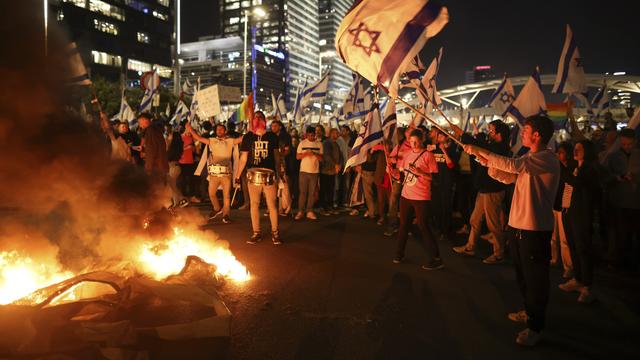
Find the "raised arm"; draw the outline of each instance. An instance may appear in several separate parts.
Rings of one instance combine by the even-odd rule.
[[[100,123],[103,130],[108,136],[112,141],[115,141],[116,139],[115,135],[111,126],[109,122],[109,120],[107,116],[104,112],[100,112]]]
[[[198,134],[197,133],[191,126],[188,121],[186,124],[186,130],[189,131],[194,138],[195,139],[200,142],[204,144],[208,145],[210,144],[209,139],[203,137]]]

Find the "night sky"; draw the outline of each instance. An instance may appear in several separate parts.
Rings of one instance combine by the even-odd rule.
[[[476,1],[466,0],[441,1],[450,11],[450,21],[440,34],[428,42],[422,53],[424,62],[428,65],[440,46],[445,47],[439,77],[439,88],[442,89],[463,83],[465,71],[476,65],[492,65],[498,77],[505,71],[512,76],[529,75],[536,65],[540,65],[542,74],[555,73],[565,36],[565,24],[571,25],[587,73],[600,73],[622,71],[632,75],[640,75],[640,30],[634,25],[639,22],[638,14],[631,5],[633,1],[610,0],[605,2],[568,0],[549,1],[493,0]],[[212,34],[218,18],[217,1],[183,1],[183,42],[194,41],[200,36]]]

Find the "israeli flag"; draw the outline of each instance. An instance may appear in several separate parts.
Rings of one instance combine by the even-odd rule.
[[[189,80],[188,79],[183,83],[182,88],[182,92],[184,95],[193,96],[194,94],[194,86],[190,84]]]
[[[426,68],[417,54],[411,61],[408,65],[404,72],[406,79],[407,80],[400,83],[401,88],[407,87],[408,88],[417,88],[421,81],[422,77],[426,70]]]
[[[286,106],[282,94],[278,95],[277,100],[272,92],[272,97],[273,115],[276,119],[280,120],[284,119],[287,113]]]
[[[552,93],[563,93],[567,94],[576,93],[583,93],[587,90],[585,74],[578,48],[573,37],[572,31],[569,25],[566,26],[567,31],[562,53],[559,61],[557,74]]]
[[[137,127],[138,123],[137,117],[127,102],[125,95],[123,93],[121,100],[121,106],[119,111],[118,116],[119,121],[124,122],[126,121],[131,129]]]
[[[431,0],[384,0],[357,0],[344,17],[336,33],[335,43],[337,52],[344,63],[375,85],[381,85],[388,90],[389,95],[393,98],[397,98],[399,81],[401,75],[407,67],[408,63],[421,51],[428,39],[439,33],[448,21],[449,16],[446,8],[436,1]]]
[[[537,68],[525,84],[517,98],[508,108],[504,114],[514,117],[521,126],[527,117],[539,114],[546,114],[546,104],[543,92],[542,93],[539,71]]]
[[[393,136],[397,125],[397,118],[395,100],[388,98],[383,106],[384,112],[383,110],[384,116],[382,124],[382,128],[384,136],[385,141],[389,142],[393,140]]]
[[[423,99],[426,99],[426,104],[429,104],[426,109],[430,109],[433,104],[439,106],[442,102],[437,92],[436,84],[436,80],[439,69],[443,51],[443,48],[439,48],[439,53],[437,57],[433,59],[430,65],[427,69],[422,79],[419,83],[417,87],[418,92],[421,93]]]
[[[303,90],[306,86],[306,79],[305,81],[305,85],[300,89],[299,87],[298,91],[294,105],[292,117],[292,120],[294,124],[298,124],[301,122],[303,109],[302,102],[302,96]]]
[[[153,99],[158,91],[160,82],[159,76],[155,70],[143,74],[140,81],[144,91],[143,97],[140,104],[138,108],[138,113],[146,112],[151,110],[153,103]]]
[[[186,117],[189,112],[189,108],[186,105],[181,99],[178,103],[174,114],[170,121],[170,124],[175,128],[179,127],[179,126]]]
[[[329,78],[329,72],[327,72],[322,78],[315,83],[309,85],[305,87],[302,91],[301,97],[301,101],[302,107],[308,106],[310,102],[317,101],[322,101],[326,96],[328,88]]]
[[[496,90],[492,95],[489,101],[489,106],[495,109],[497,113],[503,115],[514,100],[515,98],[515,93],[511,82],[509,78],[505,75],[501,83]]]
[[[349,157],[345,165],[345,171],[350,167],[364,163],[371,148],[377,144],[383,141],[383,136],[382,123],[378,104],[373,103],[371,111],[367,115],[365,120],[362,125],[359,133],[350,152]]]

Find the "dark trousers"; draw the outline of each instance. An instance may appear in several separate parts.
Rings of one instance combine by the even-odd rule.
[[[638,265],[638,245],[640,242],[640,209],[615,208],[615,236],[609,246],[610,257],[614,265],[626,267],[635,271]],[[635,237],[635,243],[632,241]]]
[[[469,174],[459,174],[456,180],[455,191],[455,201],[457,209],[461,214],[463,223],[468,224],[473,209],[475,205],[475,199],[477,191],[473,185],[472,176]]]
[[[198,179],[194,174],[196,167],[196,163],[190,164],[179,164],[181,170],[177,181],[178,187],[184,196],[188,197],[196,195],[198,191],[199,182],[196,180]]]
[[[349,181],[351,177],[351,173],[349,172],[345,174],[341,170],[337,176],[338,177],[337,202],[338,206],[345,206],[348,202],[347,194],[348,194]]]
[[[334,175],[320,174],[320,207],[326,210],[330,210],[333,206],[334,202],[335,186],[335,180],[336,176]]]
[[[593,281],[592,225],[592,220],[590,216],[585,216],[585,210],[590,213],[591,209],[576,209],[571,208],[563,210],[562,217],[566,239],[569,247],[572,263],[574,276],[577,281],[586,286],[591,286]]]
[[[411,200],[401,197],[400,200],[400,223],[398,232],[396,256],[403,259],[408,235],[409,229],[412,224],[412,219],[415,216],[419,231],[418,235],[415,229],[412,230],[416,238],[427,253],[428,262],[440,257],[437,243],[432,233],[427,220],[429,211],[430,201],[426,200]]]
[[[432,186],[433,213],[434,223],[436,232],[443,235],[448,236],[451,229],[453,200],[453,183],[449,181],[442,181]]]
[[[382,184],[376,184],[377,196],[377,201],[378,217],[384,220],[387,213],[387,206],[389,202],[390,189],[383,187]]]
[[[518,285],[524,300],[525,306],[525,310],[528,316],[527,324],[530,329],[534,331],[539,332],[543,330],[545,322],[545,316],[549,295],[549,266],[551,249],[550,242],[552,231],[531,231],[509,228],[508,233],[508,237],[510,241],[512,260],[515,268]]]
[[[294,172],[296,173],[287,173],[288,181],[287,186],[288,184],[290,194],[291,196],[291,204],[293,204],[293,207],[297,206],[299,197],[299,172]]]

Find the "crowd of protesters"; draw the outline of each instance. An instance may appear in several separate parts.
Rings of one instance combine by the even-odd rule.
[[[327,129],[319,124],[301,129],[287,128],[277,119],[268,125],[263,113],[258,111],[255,126],[262,127],[243,136],[232,127],[205,122],[198,133],[186,124],[176,129],[148,114],[139,115],[139,133],[132,131],[126,123],[108,123],[104,116],[103,126],[111,141],[113,157],[140,165],[157,181],[164,181],[171,191],[170,207],[186,206],[190,203],[211,201],[213,208],[209,218],[213,220],[222,213],[224,223],[230,222],[230,208],[247,209],[252,191],[253,236],[246,242],[253,244],[261,240],[258,209],[262,193],[266,197],[270,212],[278,206],[271,218],[274,245],[282,243],[277,226],[277,217],[292,216],[295,221],[317,220],[319,216],[346,214],[363,217],[381,226],[385,236],[396,236],[397,245],[393,263],[402,263],[409,233],[422,244],[428,261],[421,267],[426,270],[442,270],[441,247],[446,246],[462,256],[476,257],[480,238],[490,242],[491,250],[481,261],[488,265],[502,263],[509,255],[516,268],[517,279],[525,302],[525,310],[509,314],[510,320],[528,323],[528,329],[518,335],[517,341],[524,345],[535,345],[544,326],[544,315],[549,293],[549,266],[561,266],[565,282],[558,285],[561,290],[578,293],[577,301],[586,303],[593,302],[594,266],[602,266],[614,270],[638,271],[638,246],[640,231],[640,153],[636,131],[628,128],[618,130],[612,122],[594,131],[581,132],[573,120],[570,141],[557,142],[551,120],[541,116],[528,118],[520,134],[525,151],[510,148],[510,127],[501,120],[490,121],[484,133],[475,126],[470,134],[451,124],[448,130],[423,126],[397,129],[393,141],[380,143],[368,151],[366,161],[345,171],[344,167],[357,135],[348,125]],[[203,171],[196,171],[196,163],[230,165],[234,145],[239,145],[241,173],[222,181]],[[277,179],[276,183],[256,190],[255,184],[247,183],[247,172],[251,162],[272,168]],[[232,179],[241,194],[231,203]],[[264,150],[264,158],[257,159],[255,154]],[[461,244],[453,238],[467,237]]]

